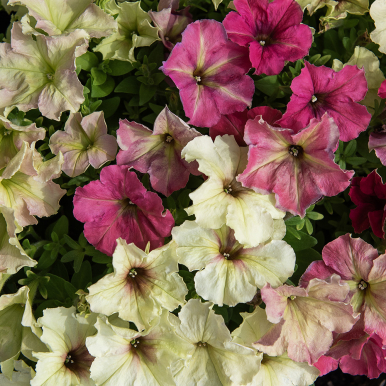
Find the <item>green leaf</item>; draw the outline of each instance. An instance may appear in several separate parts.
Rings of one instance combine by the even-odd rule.
[[[70,237],[68,235],[64,235],[63,237],[68,245],[72,248],[75,249],[81,249],[81,246],[75,241]]]
[[[64,215],[62,215],[57,222],[56,222],[54,227],[53,228],[53,232],[55,232],[60,240],[62,237],[63,239],[64,235],[67,235],[69,230],[69,222],[66,216]]]
[[[191,191],[190,189],[184,189],[179,195],[177,200],[179,205],[181,208],[185,208],[189,206],[190,202],[190,198],[189,195]]]
[[[122,81],[118,84],[114,91],[116,92],[133,94],[137,94],[139,93],[140,83],[136,78],[135,76],[129,76]]]
[[[288,226],[287,229],[287,234],[291,234],[291,235],[299,240],[301,239],[301,236],[298,231],[293,228],[290,226]]]
[[[51,251],[47,250],[45,250],[40,257],[38,261],[38,263],[35,268],[39,270],[44,270],[52,266],[52,265],[55,261],[55,260],[51,258]]]
[[[311,221],[307,218],[306,217],[305,222],[306,228],[309,235],[310,233],[310,236],[313,232],[313,227]]]
[[[352,155],[356,152],[357,147],[357,143],[354,139],[347,144],[347,145],[344,150],[344,154],[348,157]]]
[[[307,217],[313,220],[320,220],[324,218],[325,217],[321,214],[316,212],[308,212],[307,215]]]
[[[83,263],[83,258],[84,260],[85,253],[81,252],[83,253],[77,255],[74,260],[74,269],[75,273],[78,273],[80,271],[82,263]]]
[[[347,163],[355,166],[363,164],[363,163],[367,162],[367,159],[363,157],[347,157],[346,160]]]
[[[153,98],[157,89],[157,87],[153,86],[146,85],[142,83],[140,86],[139,95],[139,104],[142,105],[143,105]]]
[[[104,112],[104,117],[107,118],[111,117],[117,110],[119,106],[120,102],[120,97],[112,97],[114,98],[105,99],[102,101],[97,101],[102,103],[101,104],[100,110],[103,110]]]
[[[46,284],[47,294],[48,299],[54,299],[58,300],[62,302],[66,302],[67,298],[74,299],[75,297],[75,293],[77,290],[72,284],[65,280],[55,275],[49,273],[44,276],[48,276],[50,279]]]
[[[104,97],[108,95],[113,91],[115,86],[115,82],[113,78],[112,77],[108,75],[105,83],[98,85],[93,84],[92,87],[91,96],[94,98],[99,98]]]
[[[66,254],[62,256],[61,261],[61,262],[65,263],[73,261],[81,256],[83,257],[84,253],[80,250],[73,250],[66,253]]]
[[[92,256],[92,260],[94,263],[101,264],[108,264],[112,262],[112,257],[106,255],[99,251],[95,251],[96,252],[91,255]],[[88,254],[90,253],[85,252]]]
[[[112,76],[119,76],[124,75],[132,71],[134,68],[131,63],[123,61],[115,60],[111,60],[108,65],[112,72],[111,73]]]
[[[287,232],[287,233],[283,240],[290,244],[295,251],[295,252],[307,249],[312,247],[316,245],[318,240],[313,237],[308,235],[304,232],[300,231],[298,231],[298,233],[300,237],[300,239],[299,239],[292,234]]]
[[[266,94],[269,96],[271,96],[275,94],[279,98],[284,96],[286,94],[279,89],[281,85],[279,81],[279,77],[276,75],[272,76],[267,76],[262,79],[255,81],[255,85],[257,89]]]
[[[89,71],[94,67],[97,67],[99,63],[98,57],[94,53],[87,51],[86,53],[76,59],[76,67],[80,66],[82,70]]]
[[[107,74],[103,71],[97,68],[93,68],[92,67],[91,72],[93,79],[92,84],[96,86],[97,86],[101,85],[105,83],[107,79]]]
[[[85,290],[90,283],[92,283],[92,271],[91,264],[87,261],[83,261],[80,268],[78,272],[74,274],[71,280],[71,283],[75,288]]]

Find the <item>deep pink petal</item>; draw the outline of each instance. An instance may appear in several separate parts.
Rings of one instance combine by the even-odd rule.
[[[378,91],[378,96],[383,99],[385,99],[386,97],[386,80],[384,81],[383,81]]]
[[[328,373],[337,369],[338,367],[338,361],[331,357],[325,356],[321,356],[318,360],[318,361],[313,364],[320,372],[320,376],[326,375]]]

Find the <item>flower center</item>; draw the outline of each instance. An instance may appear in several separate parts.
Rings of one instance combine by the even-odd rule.
[[[65,363],[68,364],[74,364],[74,360],[73,360],[71,355],[69,354],[68,354],[65,360]]]
[[[85,345],[78,346],[79,347],[68,352],[66,357],[64,361],[64,366],[71,371],[79,376],[79,375],[90,372],[88,371],[94,359],[89,353]]]
[[[229,253],[223,253],[223,255],[225,259],[229,259],[230,255]]]
[[[167,143],[171,143],[173,141],[173,137],[169,135],[167,135],[165,140]]]
[[[288,298],[291,300],[295,300],[296,298],[296,296],[294,295],[292,295]]]
[[[232,190],[232,189],[231,185],[228,185],[228,187],[224,188],[224,190],[227,194],[231,194]]]
[[[46,75],[49,80],[53,80],[54,78],[54,74],[50,73],[47,73]]]
[[[134,278],[136,277],[138,273],[136,269],[134,268],[133,268],[129,271],[128,275],[133,278]]]
[[[303,148],[300,146],[296,145],[292,145],[288,147],[288,153],[294,157],[298,157],[302,156],[303,152]]]
[[[197,343],[197,346],[200,347],[206,347],[207,346],[206,342],[201,342],[201,341]]]
[[[311,102],[314,103],[319,99],[314,95],[313,95],[311,99]]]
[[[195,76],[195,77],[197,84],[200,84],[202,80],[200,76]]]
[[[11,134],[13,132],[10,130],[5,130],[3,134],[5,136],[7,136]]]
[[[366,281],[360,280],[362,281],[358,284],[358,288],[363,291],[364,290],[368,287],[368,283],[364,282]]]
[[[259,42],[261,46],[265,46],[266,42],[263,40],[259,41]]]
[[[137,207],[136,206],[129,198],[125,198],[119,201],[119,204],[120,202],[122,212],[126,212],[132,210],[133,210]]]
[[[139,346],[140,341],[136,339],[134,339],[130,342],[131,344],[134,348],[137,348],[138,344]]]

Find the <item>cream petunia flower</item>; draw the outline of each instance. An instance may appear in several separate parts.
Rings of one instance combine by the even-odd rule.
[[[31,386],[95,386],[94,382],[90,378],[90,368],[91,364],[94,359],[89,353],[85,345],[85,341],[87,337],[95,334],[96,330],[94,326],[96,319],[96,314],[88,314],[87,318],[76,313],[75,307],[68,308],[61,307],[52,309],[45,309],[42,317],[37,320],[43,328],[43,333],[40,339],[50,348],[51,352],[33,352],[34,356],[39,359],[36,368],[36,375],[31,382]]]
[[[188,353],[193,356],[185,361],[181,360],[174,364],[172,369],[177,386],[236,386],[248,384],[259,370],[262,354],[258,354],[253,350],[232,342],[230,333],[220,315],[216,315],[212,309],[212,303],[202,303],[196,299],[191,299],[179,312],[179,318],[170,318],[175,327],[177,334],[189,342],[191,347]]]
[[[177,244],[177,250],[178,262],[188,267],[190,271],[199,270],[195,277],[196,292],[200,296],[221,306],[225,304],[232,306],[250,301],[255,295],[257,288],[262,288],[267,282],[276,287],[281,285],[294,273],[295,259],[295,254],[293,250],[284,240],[274,240],[253,248],[245,248],[236,239],[233,230],[224,225],[219,230],[204,229],[200,227],[194,221],[187,221],[182,225],[172,230],[173,239]]]
[[[379,45],[379,51],[386,54],[386,0],[377,0],[370,6],[370,17],[374,20],[376,28],[371,32],[370,36],[371,40]]]
[[[120,238],[117,241],[117,246],[113,255],[113,262],[114,272],[105,276],[89,288],[89,294],[86,298],[92,311],[109,315],[118,312],[121,319],[135,323],[139,330],[146,328],[162,313],[162,307],[172,311],[185,302],[185,296],[188,291],[181,277],[177,274],[178,268],[175,252],[175,244],[171,243],[147,253],[137,247],[132,243],[128,245],[125,241]]]
[[[236,180],[236,176],[245,170],[247,163],[247,154],[248,148],[240,148],[232,135],[216,136],[214,143],[209,136],[197,137],[186,145],[181,154],[186,161],[191,162],[197,159],[200,171],[209,177],[197,190],[189,195],[194,204],[186,209],[187,214],[196,216],[196,221],[201,227],[214,229],[218,229],[225,224],[234,229],[236,239],[247,247],[253,247],[271,238],[275,230],[275,238],[280,239],[285,236],[285,227],[283,219],[285,212],[275,208],[275,199],[273,194],[265,195],[257,193],[251,189],[245,188]]]
[[[320,373],[318,369],[305,363],[296,362],[291,359],[285,354],[276,357],[263,354],[260,371],[258,372],[249,386],[307,386],[313,383]],[[232,332],[233,341],[251,348],[253,348],[252,343],[258,341],[269,329],[273,324],[268,321],[264,310],[258,307],[251,313],[241,313],[243,320],[241,326]]]

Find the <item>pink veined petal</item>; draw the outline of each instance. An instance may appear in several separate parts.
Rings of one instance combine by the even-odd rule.
[[[331,357],[325,356],[321,356],[318,360],[318,361],[313,364],[320,372],[320,376],[322,376],[328,374],[328,373],[337,369],[339,361]]]

